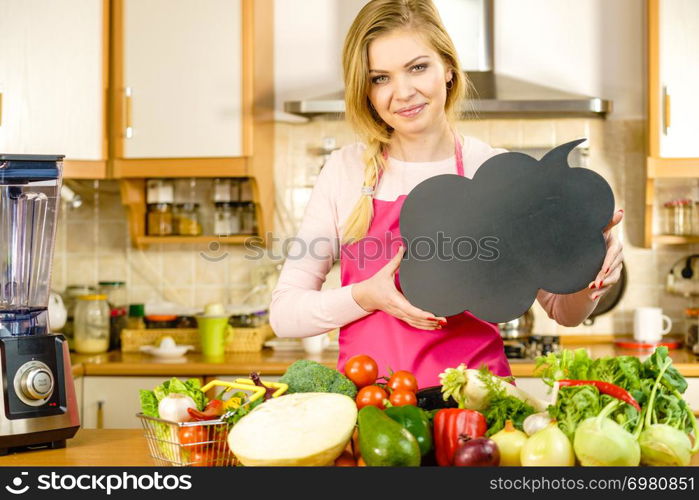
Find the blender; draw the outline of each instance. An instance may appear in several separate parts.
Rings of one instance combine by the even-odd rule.
[[[60,448],[65,446],[66,440],[74,436],[80,425],[68,346],[63,335],[50,334],[48,322],[48,309],[50,290],[50,276],[61,184],[63,156],[0,154],[0,376],[2,383],[0,394],[0,454],[30,447],[43,447]]]

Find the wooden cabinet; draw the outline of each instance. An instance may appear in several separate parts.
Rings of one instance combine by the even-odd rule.
[[[3,0],[0,4],[0,151],[7,153],[65,154],[64,173],[66,177],[81,178],[104,178],[106,173],[107,143],[106,116],[108,5],[108,0],[54,0],[47,2],[20,0]]]
[[[82,427],[89,429],[101,428],[114,429],[141,428],[141,421],[135,416],[140,410],[139,389],[146,389],[150,390],[166,381],[167,377],[160,376],[156,377],[104,376],[85,376],[83,380],[83,398]],[[192,377],[180,376],[181,381]]]
[[[242,17],[241,0],[122,0],[122,38],[117,50],[121,49],[121,57],[114,62],[123,66],[122,83],[118,98],[127,113],[119,132],[120,158],[177,158],[242,157],[247,153],[243,148],[243,82]]]
[[[662,178],[699,178],[699,123],[696,118],[699,114],[699,96],[695,90],[699,85],[699,67],[696,63],[696,55],[699,51],[699,3],[694,0],[648,0],[647,28],[648,42],[648,130],[646,203],[645,212],[645,243],[649,248],[653,243],[668,244],[686,244],[699,242],[699,237],[656,236],[652,234],[653,223],[655,180]]]
[[[271,231],[274,211],[274,151],[273,0],[112,0],[111,79],[111,117],[110,140],[113,177],[122,179],[122,201],[128,207],[132,241],[137,247],[157,243],[209,243],[214,239],[221,243],[243,243],[247,237],[148,237],[145,233],[146,203],[143,179],[159,177],[249,177],[252,181],[252,191],[257,213],[258,235],[264,235]]]

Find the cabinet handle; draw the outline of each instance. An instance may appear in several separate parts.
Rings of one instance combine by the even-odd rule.
[[[667,136],[671,123],[671,97],[668,91],[667,86],[663,86],[663,134]]]
[[[103,429],[104,421],[104,412],[103,408],[105,403],[104,401],[98,401],[97,404],[96,426],[97,429]]]
[[[124,90],[124,112],[125,132],[125,136],[128,140],[133,137],[132,116],[132,88],[127,86]]]

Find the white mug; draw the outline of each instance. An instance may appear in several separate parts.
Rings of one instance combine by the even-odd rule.
[[[302,344],[305,351],[310,354],[319,354],[329,345],[330,341],[327,333],[322,334],[310,337],[302,338]]]
[[[671,330],[672,322],[670,318],[666,315],[662,314],[662,309],[657,307],[640,307],[635,310],[634,315],[634,339],[639,342],[650,343],[657,343],[661,341],[663,335],[667,334]]]

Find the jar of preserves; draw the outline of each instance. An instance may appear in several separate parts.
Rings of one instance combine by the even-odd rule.
[[[256,234],[257,232],[256,210],[254,202],[246,202],[241,204],[241,217],[240,215],[241,221],[241,233],[246,234]]]
[[[75,314],[74,333],[74,348],[77,353],[93,354],[107,352],[109,348],[110,336],[110,309],[108,304],[106,295],[86,295],[78,297]]]

